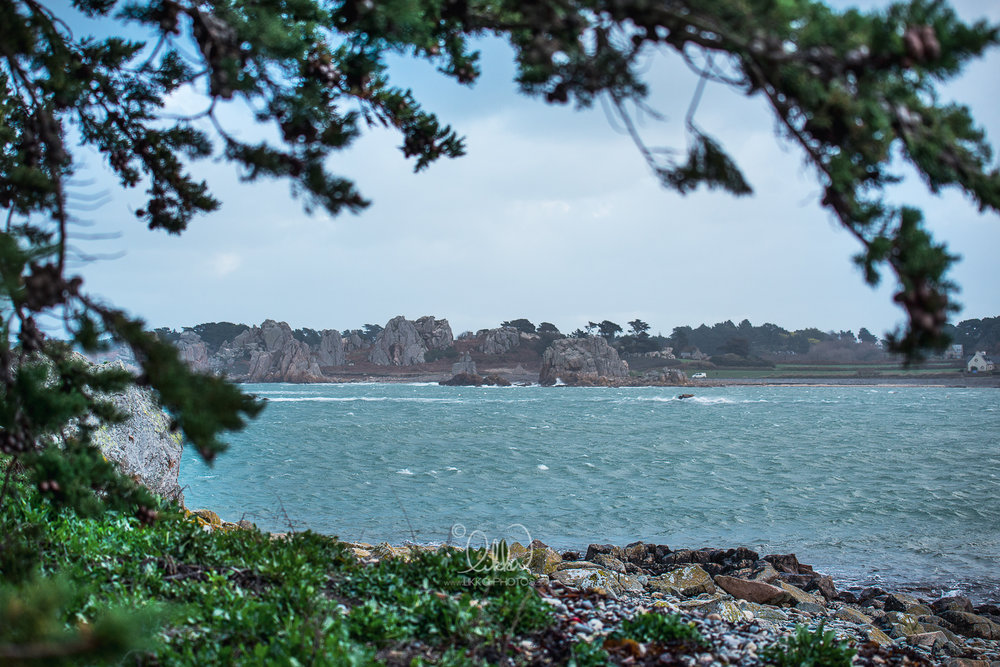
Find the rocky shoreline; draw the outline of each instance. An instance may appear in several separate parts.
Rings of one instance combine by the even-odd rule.
[[[798,561],[794,554],[761,556],[748,548],[687,550],[639,542],[625,546],[591,544],[585,553],[570,551],[559,553],[537,540],[526,547],[517,543],[493,557],[523,565],[536,577],[534,586],[556,614],[557,624],[549,635],[522,643],[518,649],[529,662],[548,662],[561,641],[584,641],[604,648],[616,664],[733,665],[752,667],[766,664],[759,651],[794,633],[798,626],[830,631],[856,649],[855,665],[943,665],[947,667],[1000,667],[1000,606],[993,604],[974,605],[967,597],[951,596],[931,600],[874,588],[839,592],[832,578]],[[609,641],[609,635],[626,619],[649,610],[677,614],[697,628],[708,643],[687,653],[664,653],[661,646]],[[351,543],[348,548],[362,563],[374,564],[385,558],[409,558],[413,550],[442,548]]]

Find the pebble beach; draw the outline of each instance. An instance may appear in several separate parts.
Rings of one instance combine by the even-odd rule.
[[[856,651],[852,665],[942,665],[948,667],[1000,667],[1000,607],[994,604],[976,604],[962,595],[928,599],[879,589],[839,590],[831,577],[817,572],[791,554],[761,556],[748,548],[726,549],[672,550],[663,545],[637,543],[624,546],[591,544],[585,553],[569,551],[560,553],[537,541],[526,547],[515,543],[504,556],[523,564],[533,575],[535,589],[552,608],[558,621],[552,628],[514,647],[526,664],[565,664],[570,657],[567,647],[584,642],[602,647],[615,665],[753,666],[768,665],[761,652],[804,627],[831,633]],[[675,614],[696,629],[706,641],[702,644],[684,643],[661,644],[614,640],[613,635],[625,619],[652,612]],[[405,558],[415,548],[355,543],[349,549],[364,563],[373,564],[384,558]]]

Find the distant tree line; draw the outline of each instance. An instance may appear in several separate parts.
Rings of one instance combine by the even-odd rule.
[[[809,328],[790,331],[772,323],[754,326],[746,318],[736,325],[730,320],[711,325],[674,327],[670,336],[650,335],[651,325],[638,318],[627,323],[627,329],[610,320],[592,321],[566,335],[550,322],[542,322],[537,326],[525,317],[501,322],[501,326],[512,327],[524,333],[539,336],[532,345],[540,354],[556,340],[567,337],[602,336],[623,355],[642,354],[672,348],[675,355],[696,350],[711,357],[725,355],[745,359],[764,356],[805,355],[818,348],[826,352],[842,349],[878,351],[886,345],[863,326],[856,334],[849,330],[831,331]],[[946,333],[969,354],[978,350],[1000,352],[1000,316],[989,318],[963,320],[956,325],[947,324]],[[182,328],[198,335],[213,354],[225,343],[251,327],[227,322],[213,322]],[[372,343],[384,327],[376,324],[365,324],[360,328],[340,331],[345,338],[355,334],[368,343]],[[322,332],[302,327],[293,331],[296,339],[311,345],[319,344]],[[182,333],[168,328],[160,328],[155,331],[163,341],[176,342]]]

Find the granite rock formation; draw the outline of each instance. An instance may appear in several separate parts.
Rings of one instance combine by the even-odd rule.
[[[420,332],[414,323],[401,316],[397,316],[389,321],[376,339],[369,355],[369,360],[373,363],[379,365],[406,366],[423,363],[425,354],[428,349]]]
[[[447,319],[437,319],[432,316],[424,316],[414,321],[413,323],[425,345],[428,350],[442,350],[452,346],[454,342],[453,332]]]
[[[455,362],[452,366],[452,373],[454,377],[461,374],[473,375],[477,375],[477,369],[476,364],[467,350],[458,362]]]
[[[117,409],[130,415],[126,421],[118,424],[103,425],[94,432],[93,441],[108,459],[117,463],[124,474],[145,486],[158,495],[183,503],[183,495],[178,480],[179,467],[182,449],[182,439],[179,433],[170,429],[171,421],[156,402],[150,391],[130,385],[124,392],[110,396]]]
[[[296,339],[287,323],[267,320],[259,327],[253,327],[221,346],[216,361],[220,369],[233,380],[249,382],[314,382],[323,381],[324,377],[317,361],[308,345]]]
[[[197,334],[192,331],[185,331],[180,334],[180,337],[176,344],[180,359],[190,366],[193,369],[199,371],[207,371],[211,370],[210,357],[208,346]]]
[[[604,384],[623,379],[628,376],[628,365],[620,359],[616,350],[610,346],[603,337],[590,337],[586,338],[567,338],[554,341],[543,355],[539,381],[543,385],[552,385],[560,381],[569,385],[585,385]]]
[[[521,340],[521,332],[517,329],[513,327],[499,327],[481,332],[484,336],[484,340],[480,347],[480,351],[489,355],[497,355],[502,354],[518,346]]]
[[[320,332],[321,334],[321,339],[316,352],[316,357],[317,361],[320,366],[342,366],[346,363],[345,348],[344,341],[338,331],[334,330],[324,330]]]
[[[369,347],[369,343],[359,336],[357,332],[351,332],[350,336],[344,337],[344,344],[345,352],[350,352],[360,350]]]

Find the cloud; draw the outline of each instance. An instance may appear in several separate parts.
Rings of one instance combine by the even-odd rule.
[[[238,270],[242,263],[242,259],[238,254],[230,252],[216,253],[211,260],[211,271],[218,277],[223,277],[229,275]]]

